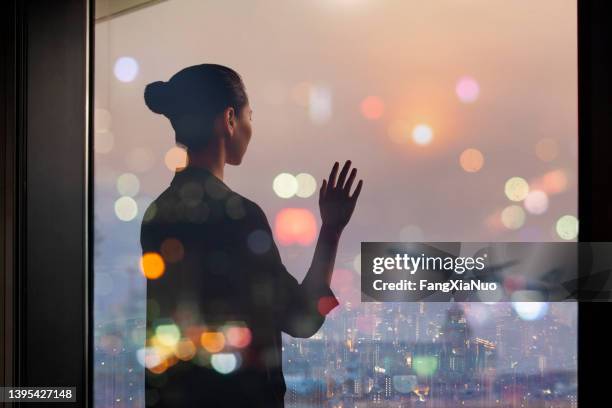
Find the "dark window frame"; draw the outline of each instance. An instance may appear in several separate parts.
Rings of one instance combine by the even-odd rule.
[[[0,180],[2,223],[0,258],[3,267],[0,276],[1,322],[0,377],[4,386],[77,386],[77,403],[69,406],[92,406],[92,322],[91,318],[93,286],[91,237],[92,171],[91,116],[92,110],[93,0],[10,0],[2,3],[2,94],[0,98],[2,138],[0,142]],[[31,405],[17,402],[17,406]]]

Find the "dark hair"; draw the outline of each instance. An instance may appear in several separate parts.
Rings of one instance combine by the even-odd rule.
[[[248,98],[241,78],[237,72],[225,66],[214,64],[202,64],[185,68],[174,75],[168,82],[158,81],[148,84],[145,89],[144,96],[145,102],[151,111],[166,116],[170,121],[176,133],[176,142],[192,150],[197,150],[206,146],[212,136],[213,123],[216,116],[229,107],[233,107],[237,115],[248,102]]]

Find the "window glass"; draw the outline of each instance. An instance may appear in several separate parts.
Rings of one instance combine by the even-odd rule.
[[[240,166],[226,166],[223,182],[264,209],[286,269],[300,282],[310,266],[319,226],[318,191],[335,161],[351,160],[365,183],[356,210],[340,241],[331,287],[340,302],[314,337],[303,339],[283,335],[283,368],[287,390],[284,401],[288,407],[374,406],[424,401],[433,406],[577,406],[577,303],[463,303],[360,303],[359,251],[361,241],[557,241],[577,239],[564,226],[577,224],[577,13],[575,1],[555,0],[498,2],[333,0],[295,1],[183,1],[145,2],[129,10],[106,8],[95,24],[95,311],[95,401],[97,407],[155,406],[155,400],[145,401],[144,372],[151,368],[163,375],[164,368],[148,362],[145,347],[147,302],[140,233],[146,208],[169,186],[177,170],[185,165],[185,150],[178,146],[169,120],[148,110],[143,97],[146,84],[168,80],[177,71],[196,64],[215,63],[233,67],[243,78],[252,109],[253,136]],[[461,339],[455,351],[464,357],[443,361],[436,349],[448,333]],[[449,370],[457,377],[456,387],[444,386]]]

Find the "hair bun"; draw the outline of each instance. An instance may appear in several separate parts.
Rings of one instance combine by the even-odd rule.
[[[163,114],[167,116],[168,112],[169,100],[168,83],[161,81],[157,81],[147,85],[145,89],[144,96],[145,102],[148,108],[152,111],[158,114]]]

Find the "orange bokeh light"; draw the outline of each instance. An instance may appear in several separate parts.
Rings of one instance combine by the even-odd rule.
[[[564,192],[568,187],[568,178],[564,170],[559,169],[548,172],[541,177],[537,179],[531,183],[531,190],[540,190],[548,194],[558,194]]]
[[[484,163],[484,158],[482,154],[479,150],[472,148],[464,150],[460,156],[460,164],[463,169],[467,172],[472,173],[478,172],[482,167]]]
[[[220,332],[203,332],[201,336],[200,341],[202,345],[207,351],[211,353],[215,353],[220,351],[224,348],[225,344],[225,336]]]
[[[195,346],[190,339],[184,339],[179,341],[176,347],[175,355],[180,359],[186,361],[190,360],[195,356],[196,350]]]
[[[312,244],[316,237],[317,231],[317,224],[314,215],[310,210],[301,208],[285,208],[278,213],[275,220],[275,233],[281,245],[288,245],[297,244],[305,246]]]
[[[375,96],[367,96],[361,103],[361,112],[364,117],[369,120],[374,120],[379,119],[383,115],[384,111],[384,103],[379,97]]]
[[[156,374],[161,374],[167,370],[169,366],[168,361],[165,360],[167,359],[163,359],[159,364],[149,368],[150,371]]]
[[[158,253],[154,252],[149,252],[144,254],[141,258],[140,266],[143,274],[147,279],[157,279],[162,276],[165,270],[165,264],[163,259]]]

